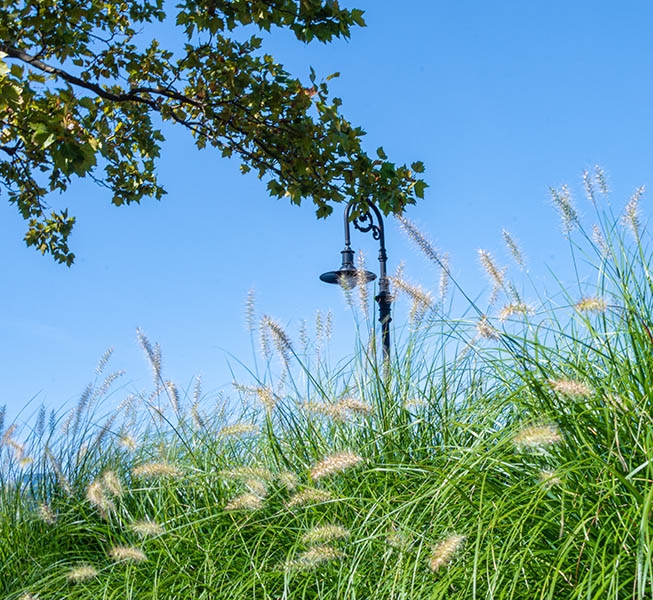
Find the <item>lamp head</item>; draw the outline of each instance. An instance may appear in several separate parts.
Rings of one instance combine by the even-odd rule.
[[[353,289],[359,281],[360,274],[353,264],[354,252],[348,247],[340,253],[343,255],[342,265],[339,270],[326,272],[320,275],[320,280],[326,283],[341,285],[344,289]],[[364,271],[365,283],[375,280],[377,275],[369,271]]]

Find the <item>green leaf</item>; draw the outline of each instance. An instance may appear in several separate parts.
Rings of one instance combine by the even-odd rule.
[[[382,160],[387,160],[388,157],[384,151],[383,147],[378,147],[376,151],[378,157]]]
[[[415,196],[421,199],[425,198],[424,197],[424,193],[425,189],[429,186],[423,180],[419,180],[417,181],[416,181],[414,186]]]

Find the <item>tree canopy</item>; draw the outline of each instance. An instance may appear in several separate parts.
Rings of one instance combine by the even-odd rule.
[[[238,158],[242,173],[252,171],[265,181],[270,194],[299,204],[305,199],[313,201],[318,218],[331,214],[334,203],[355,201],[360,212],[371,198],[385,214],[399,213],[423,194],[426,184],[418,177],[424,166],[418,161],[409,166],[391,163],[381,147],[372,157],[362,147],[363,130],[340,114],[341,99],[329,95],[328,77],[319,80],[313,70],[304,84],[264,51],[262,38],[254,34],[278,28],[291,31],[300,42],[329,42],[338,37],[349,37],[354,26],[365,26],[362,10],[341,8],[337,0],[178,0],[176,6],[156,0],[0,0],[0,184],[27,223],[25,243],[69,266],[75,259],[68,242],[75,219],[65,208],[53,208],[47,203],[53,192],[66,192],[74,178],[89,177],[110,190],[115,206],[137,202],[146,197],[160,198],[166,193],[157,180],[156,161],[162,149],[164,121],[187,128],[198,148],[214,147],[224,156]],[[174,47],[162,47],[147,24],[171,22],[181,39]]]

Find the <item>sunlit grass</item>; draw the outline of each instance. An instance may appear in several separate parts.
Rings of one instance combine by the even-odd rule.
[[[395,289],[408,296],[407,325],[399,334],[388,375],[369,341],[370,317],[359,315],[360,346],[352,359],[335,367],[324,360],[331,322],[320,315],[312,337],[303,329],[296,340],[269,316],[257,317],[253,296],[247,301],[248,329],[261,351],[249,380],[236,383],[233,398],[210,399],[197,390],[184,395],[162,377],[160,348],[138,333],[154,375],[153,391],[129,398],[116,410],[102,416],[102,403],[117,375],[104,375],[110,356],[103,357],[95,381],[68,415],[38,413],[29,427],[2,426],[0,433],[0,597],[5,598],[156,598],[499,599],[641,599],[653,597],[653,333],[650,237],[641,224],[638,190],[619,216],[596,209],[597,226],[584,230],[568,188],[553,192],[579,280],[557,288],[554,303],[544,290],[517,291],[510,272],[486,252],[479,255],[493,290],[487,309],[471,304],[461,319],[444,313],[446,285],[433,294],[395,274]],[[448,263],[409,222],[405,227],[453,289]],[[598,203],[604,192],[600,170],[584,178],[588,198]],[[520,273],[525,261],[513,237],[504,231],[504,239]],[[370,299],[351,290],[348,299],[355,311],[363,313]]]

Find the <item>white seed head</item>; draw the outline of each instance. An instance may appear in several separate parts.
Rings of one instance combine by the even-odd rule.
[[[548,470],[542,470],[539,476],[540,482],[544,487],[549,488],[557,486],[562,484],[562,481],[559,476],[557,476],[555,472]]]
[[[305,533],[301,539],[302,543],[310,545],[341,540],[348,538],[350,534],[349,530],[339,525],[328,524],[315,527]]]
[[[163,526],[149,519],[135,521],[128,526],[133,532],[142,537],[154,537],[160,535],[165,532]]]
[[[291,491],[295,490],[298,484],[298,478],[296,474],[288,471],[284,471],[277,475],[277,480],[286,490]]]
[[[55,523],[57,519],[57,515],[48,504],[39,504],[37,512],[40,520],[49,525],[51,525]]]
[[[118,545],[110,549],[109,554],[110,558],[115,562],[130,562],[137,563],[146,561],[147,557],[143,551],[135,547]]]
[[[121,497],[123,494],[123,488],[121,483],[118,477],[115,472],[110,470],[103,473],[100,481],[102,485],[106,492],[115,497]]]
[[[225,507],[225,511],[251,511],[260,509],[263,505],[262,498],[253,493],[245,493],[233,498]]]
[[[529,449],[546,447],[561,442],[562,438],[557,428],[553,425],[533,425],[522,428],[514,437],[513,442],[518,449]]]
[[[317,480],[335,474],[343,472],[362,463],[365,460],[360,456],[351,452],[341,452],[327,457],[313,466],[310,472],[312,479]]]
[[[550,189],[553,202],[560,215],[562,222],[563,233],[567,235],[578,225],[579,219],[578,214],[573,204],[571,193],[567,185],[563,185],[560,190]]]
[[[451,535],[434,547],[429,560],[429,567],[431,571],[436,572],[449,564],[462,545],[465,539],[465,536],[457,535]]]
[[[98,576],[98,571],[90,565],[81,565],[71,569],[66,576],[68,583],[75,583],[92,580]]]
[[[588,312],[601,313],[606,311],[607,305],[604,299],[599,297],[585,297],[576,303],[576,309],[580,312]]]
[[[477,331],[481,337],[486,339],[493,340],[498,340],[500,337],[499,331],[495,327],[491,325],[486,315],[483,315],[477,323],[476,327]]]
[[[297,507],[314,505],[323,503],[333,499],[333,495],[328,492],[323,490],[309,488],[296,493],[288,501],[286,505],[289,509]]]
[[[218,432],[217,436],[224,437],[237,437],[249,435],[256,435],[259,431],[258,426],[253,423],[234,423],[234,424],[222,427]]]
[[[321,545],[310,548],[301,554],[296,560],[289,562],[286,566],[290,569],[313,569],[325,563],[340,559],[344,556],[343,552],[329,545]]]
[[[98,510],[103,518],[106,518],[116,510],[116,505],[110,497],[102,484],[101,480],[96,480],[89,485],[87,489],[86,497],[90,504]]]
[[[521,269],[525,268],[525,261],[519,245],[507,230],[503,228],[502,232],[502,236],[507,247],[511,255],[517,264]]]
[[[516,302],[504,306],[500,312],[498,317],[501,322],[503,322],[516,316],[525,317],[530,315],[534,313],[534,309],[528,305],[522,302]]]
[[[145,463],[132,469],[132,474],[135,477],[150,478],[176,478],[181,477],[182,471],[176,466],[166,462],[152,462],[150,463]]]
[[[588,397],[592,395],[593,391],[589,386],[582,382],[569,379],[562,379],[558,380],[550,380],[549,384],[554,391],[563,395],[574,397],[575,396],[584,397]]]

